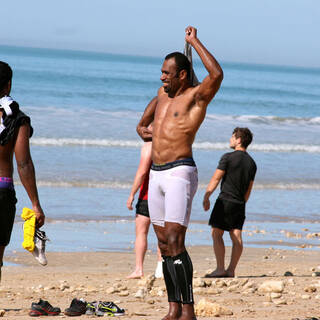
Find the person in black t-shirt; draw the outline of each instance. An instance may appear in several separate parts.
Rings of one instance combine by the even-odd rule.
[[[206,277],[234,277],[236,267],[243,250],[242,233],[242,229],[245,219],[245,204],[249,198],[252,188],[257,168],[255,162],[246,150],[252,139],[252,132],[247,128],[240,128],[236,127],[230,139],[230,146],[234,151],[223,155],[220,160],[217,168],[208,185],[203,201],[203,207],[206,212],[210,207],[210,197],[221,181],[221,190],[211,214],[208,224],[212,226],[212,235],[214,246],[214,251],[217,263],[217,268],[211,273],[206,275]],[[225,269],[225,248],[223,238],[224,231],[228,231],[233,244],[230,263],[227,269]]]

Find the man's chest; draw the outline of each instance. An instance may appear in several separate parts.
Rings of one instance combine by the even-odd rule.
[[[180,119],[182,118],[180,117],[186,117],[190,109],[190,101],[184,97],[177,97],[173,98],[163,97],[163,98],[159,99],[155,115],[155,120],[162,121],[171,119],[172,121],[176,121]]]

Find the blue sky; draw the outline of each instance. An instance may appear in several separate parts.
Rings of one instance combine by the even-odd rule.
[[[126,54],[133,54],[162,57],[169,52],[183,49],[184,43],[184,29],[188,24],[197,27],[199,38],[220,61],[247,62],[283,65],[310,66],[320,67],[320,43],[318,34],[320,29],[320,0],[226,0],[222,1],[208,0],[191,1],[187,0],[154,1],[150,0],[57,0],[53,1],[37,0],[11,0],[2,3],[2,12],[0,22],[0,44],[7,45],[87,50]]]

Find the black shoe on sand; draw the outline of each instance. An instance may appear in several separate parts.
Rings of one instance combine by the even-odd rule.
[[[60,314],[61,313],[61,309],[57,307],[53,307],[48,301],[43,301],[45,300],[40,299],[38,303],[33,302],[31,305],[31,310],[30,308],[29,315],[32,316],[43,316],[41,315],[50,316],[55,316]]]
[[[78,299],[74,298],[71,303],[69,308],[65,309],[64,314],[68,316],[79,316],[86,313],[86,309],[87,303],[82,299]]]

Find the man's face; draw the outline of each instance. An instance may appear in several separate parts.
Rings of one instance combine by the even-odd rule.
[[[237,147],[235,146],[241,145],[241,138],[236,138],[235,134],[233,134],[230,139],[230,148],[234,149]]]
[[[179,89],[180,85],[179,77],[178,77],[177,73],[177,69],[176,65],[175,60],[174,58],[170,58],[172,59],[164,60],[161,70],[162,76],[161,74],[160,80],[162,81],[163,85],[164,91],[169,94],[173,94]]]

